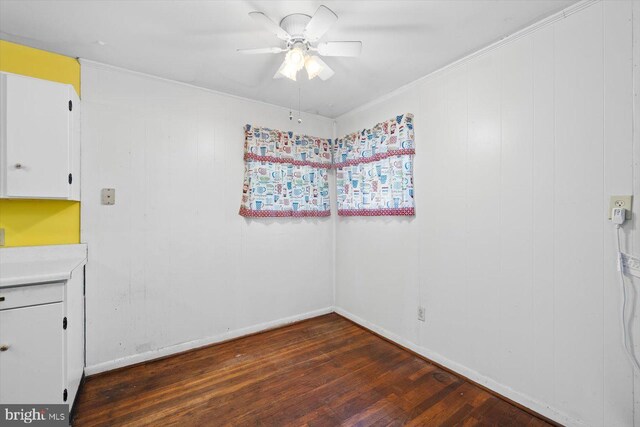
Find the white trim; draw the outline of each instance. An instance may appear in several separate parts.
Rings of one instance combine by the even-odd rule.
[[[89,376],[99,373],[155,359],[193,349],[237,338],[304,320],[334,312],[333,307],[327,307],[305,313],[238,329],[210,337],[178,344],[147,352],[133,355],[85,367],[85,375]]]
[[[333,200],[330,199],[331,204],[332,226],[332,302],[335,307],[337,297],[337,261],[338,263],[337,254],[337,222],[338,210],[337,212],[338,202],[337,191],[333,191],[334,196]],[[337,136],[337,123],[334,119],[332,122],[332,137],[331,154],[332,162],[335,161],[334,157],[335,153],[334,146]],[[333,189],[337,188],[337,176],[335,168],[331,168],[330,172],[333,177]],[[330,197],[332,192],[330,190]]]
[[[562,425],[580,427],[587,426],[583,422],[572,417],[554,408],[517,391],[454,361],[450,360],[439,354],[405,339],[400,336],[361,318],[337,306],[333,308],[335,312],[368,329],[443,366],[479,384],[540,414],[562,424]]]
[[[486,54],[498,48],[515,41],[542,28],[561,20],[594,4],[603,0],[582,0],[560,11],[522,29],[468,55],[467,55],[421,77],[373,100],[359,106],[333,119],[338,121],[352,114],[368,109],[400,94],[420,84],[433,78],[446,71],[452,70],[465,64],[476,58]]]
[[[81,66],[91,67],[97,69],[116,71],[136,75],[142,77],[164,82],[202,91],[243,101],[254,103],[271,107],[275,107],[284,111],[289,112],[290,108],[262,101],[233,94],[212,89],[162,77],[155,75],[129,69],[92,60],[81,58],[77,58]],[[302,114],[318,117],[325,120],[333,121],[334,119],[329,117],[302,111]]]

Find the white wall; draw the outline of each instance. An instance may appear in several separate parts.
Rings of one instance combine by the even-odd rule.
[[[329,311],[333,301],[332,276],[333,223],[331,218],[248,220],[238,215],[243,177],[243,126],[247,123],[292,130],[317,136],[332,137],[332,120],[305,114],[302,126],[288,120],[288,110],[84,61],[82,65],[83,131],[82,164],[82,240],[89,245],[86,297],[87,323],[87,373],[92,373],[247,333],[292,320]],[[100,205],[100,189],[108,187],[116,188],[116,205]]]
[[[619,315],[620,288],[616,278],[613,229],[607,218],[609,194],[632,194],[632,1],[598,3],[519,36],[421,80],[385,98],[340,117],[337,121],[339,135],[370,126],[401,113],[414,112],[416,141],[415,176],[416,218],[338,218],[336,229],[336,310],[491,388],[563,423],[596,426],[628,426],[633,424],[633,373],[622,349]],[[426,306],[427,322],[417,322],[417,305]],[[626,239],[633,224],[627,224]]]
[[[246,220],[238,215],[243,171],[243,124],[253,123],[331,137],[332,121],[307,114],[301,127],[288,121],[288,110],[83,61],[82,237],[90,245],[87,272],[87,373],[93,373],[239,335],[330,310],[335,287],[337,311],[541,413],[568,425],[633,426],[633,376],[621,346],[619,320],[619,286],[616,280],[613,232],[606,218],[609,194],[632,194],[633,179],[640,192],[640,173],[633,171],[632,158],[640,153],[640,131],[633,136],[631,1],[599,3],[511,39],[337,119],[338,135],[364,128],[403,112],[415,113],[416,137],[415,179],[417,214],[415,218],[336,218],[288,220]],[[116,187],[116,206],[100,206],[100,188]],[[640,251],[640,235],[625,226],[626,249]],[[416,311],[419,303],[427,308],[427,323],[417,322]]]

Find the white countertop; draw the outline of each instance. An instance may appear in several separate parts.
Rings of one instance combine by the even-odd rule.
[[[72,271],[86,263],[87,257],[87,244],[77,244],[75,245],[61,245],[6,248],[0,248],[0,287],[15,286],[40,283],[70,280]]]

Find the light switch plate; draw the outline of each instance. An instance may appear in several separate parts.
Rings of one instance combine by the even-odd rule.
[[[626,220],[632,219],[632,195],[621,195],[615,196],[615,195],[610,197],[610,202],[608,219],[611,220],[611,213],[614,208],[622,208],[626,209]]]
[[[5,230],[4,228],[0,228],[0,246],[5,246]]]
[[[115,189],[111,188],[105,188],[101,190],[101,201],[103,205],[114,205],[115,203]]]

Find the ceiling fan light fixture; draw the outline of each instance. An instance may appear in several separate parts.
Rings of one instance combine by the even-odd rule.
[[[286,54],[285,62],[292,67],[296,69],[296,71],[300,70],[304,67],[306,56],[306,54],[301,47],[294,47]]]
[[[295,65],[294,65],[290,63],[285,60],[280,67],[277,74],[279,74],[296,82],[298,69],[296,69]]]
[[[306,52],[300,46],[296,46],[288,51],[282,64],[277,73],[294,81],[296,81],[297,77],[297,72],[302,69],[305,65],[306,60],[307,56]]]
[[[305,68],[307,72],[309,80],[313,79],[321,73],[324,67],[317,56],[311,56],[306,59],[305,64]]]

